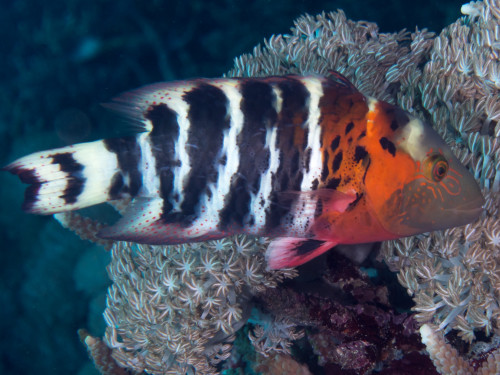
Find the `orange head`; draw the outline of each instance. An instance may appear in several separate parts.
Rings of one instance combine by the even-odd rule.
[[[366,149],[370,158],[364,181],[367,204],[386,230],[399,236],[403,236],[464,225],[476,219],[482,211],[484,201],[480,189],[471,173],[463,166],[443,140],[429,125],[392,105],[371,99],[369,105],[369,110],[367,114]]]

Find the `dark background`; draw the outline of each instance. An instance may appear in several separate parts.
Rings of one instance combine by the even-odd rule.
[[[252,51],[253,47],[273,34],[287,33],[297,17],[306,12],[312,14],[344,9],[349,19],[375,21],[383,32],[394,32],[403,29],[427,28],[436,32],[459,17],[461,1],[394,1],[357,0],[323,1],[215,0],[178,1],[88,0],[46,1],[0,0],[0,166],[18,157],[38,150],[120,134],[120,125],[99,105],[122,92],[154,81],[220,76],[231,68],[235,57]],[[93,334],[102,335],[104,325],[101,317],[108,282],[105,269],[109,254],[94,245],[80,240],[49,217],[26,215],[21,210],[24,187],[13,177],[2,171],[0,175],[0,257],[0,374],[94,374],[76,332],[78,328],[87,327]]]

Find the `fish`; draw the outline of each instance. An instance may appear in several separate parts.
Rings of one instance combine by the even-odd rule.
[[[26,212],[46,215],[80,209],[110,201],[130,199],[125,215],[114,224],[103,229],[98,236],[107,239],[158,245],[185,243],[218,239],[237,234],[269,237],[271,241],[266,251],[267,267],[276,269],[299,266],[339,244],[357,244],[388,240],[468,224],[481,214],[484,199],[474,178],[453,154],[450,148],[429,124],[396,106],[364,95],[346,78],[336,71],[325,75],[296,75],[244,78],[199,79],[151,84],[116,97],[107,107],[128,119],[140,129],[134,134],[73,145],[35,153],[21,158],[3,168],[27,183],[23,208]]]

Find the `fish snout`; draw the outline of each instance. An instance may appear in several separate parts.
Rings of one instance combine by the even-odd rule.
[[[385,204],[379,215],[379,220],[387,230],[401,237],[466,225],[474,221],[481,215],[485,201],[475,180],[470,176],[471,180],[467,179],[466,183],[462,185],[459,193],[445,189],[443,185],[439,186],[428,184],[420,180],[415,180],[410,183],[406,184],[404,188],[395,192]]]
[[[480,216],[484,209],[483,207],[485,203],[485,198],[481,194],[474,199],[464,202],[464,203],[448,209],[449,213],[455,215],[464,216],[470,218],[469,222],[470,222],[476,219]]]
[[[428,189],[431,193],[425,203],[415,207],[406,207],[407,212],[411,212],[412,219],[407,224],[413,227],[420,232],[425,232],[446,229],[465,225],[471,223],[481,215],[485,201],[480,189],[475,180],[471,176],[467,176],[461,183],[461,188],[459,192],[452,192],[446,188],[444,184]]]

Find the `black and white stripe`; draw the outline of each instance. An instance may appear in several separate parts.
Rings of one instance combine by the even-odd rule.
[[[116,154],[118,165],[117,171],[113,174],[108,192],[109,200],[114,200],[126,197],[135,197],[138,193],[142,186],[142,173],[139,168],[141,163],[141,148],[138,143],[136,137],[124,137],[120,138],[113,138],[102,141],[108,152]]]
[[[34,153],[19,159],[4,168],[20,176],[23,181],[32,185],[26,190],[24,207],[26,211],[39,214],[50,214],[83,208],[110,200],[109,193],[113,184],[113,176],[119,169],[119,161],[116,153],[109,151],[102,140]]]
[[[188,226],[199,216],[200,204],[206,203],[212,199],[212,191],[210,187],[217,181],[218,170],[221,165],[219,161],[223,156],[221,152],[224,140],[224,133],[230,130],[230,117],[228,113],[229,100],[222,89],[209,84],[203,83],[184,94],[183,98],[189,106],[188,119],[190,125],[186,147],[191,169],[188,175],[182,192],[183,196],[180,210],[184,216],[183,225]]]
[[[302,82],[295,78],[289,77],[282,79],[277,79],[275,84],[280,93],[281,106],[278,117],[277,130],[277,148],[279,152],[279,165],[272,179],[272,186],[269,198],[269,208],[266,213],[266,231],[281,230],[283,225],[289,226],[291,228],[295,226],[294,219],[291,213],[294,201],[290,196],[284,197],[283,192],[294,191],[300,191],[304,174],[309,167],[308,154],[307,148],[309,135],[309,129],[306,125],[309,115],[310,92]],[[302,145],[295,145],[296,127],[302,127],[304,131],[302,139]]]
[[[174,142],[178,138],[179,132],[179,128],[177,120],[177,113],[170,108],[166,104],[162,103],[155,106],[150,107],[144,115],[150,132],[139,135],[138,140],[141,146],[142,154],[141,163],[141,169],[143,173],[143,195],[147,197],[162,197],[161,205],[157,202],[151,214],[151,220],[155,220],[160,217],[165,218],[163,215],[170,212],[173,207],[171,196],[173,189],[174,174],[173,169],[180,166],[180,161],[176,159]]]
[[[145,131],[135,136],[99,141],[41,153],[12,164],[11,169],[30,178],[33,182],[30,211],[50,213],[83,207],[105,201],[130,197],[135,199],[129,214],[121,223],[119,236],[126,231],[137,233],[138,237],[147,236],[146,223],[156,223],[155,231],[161,226],[175,226],[175,230],[157,234],[167,242],[173,236],[204,238],[212,233],[243,231],[263,234],[281,228],[284,219],[288,228],[306,229],[308,224],[303,218],[303,208],[315,202],[302,201],[299,194],[283,199],[282,193],[308,191],[317,188],[323,168],[321,149],[320,102],[322,95],[322,77],[289,77],[201,80],[151,85],[121,97],[112,106],[142,125]]]
[[[323,92],[322,83],[318,80],[301,78],[301,81],[309,93],[308,108],[308,117],[305,126],[308,134],[307,138],[306,155],[304,173],[300,187],[300,191],[307,192],[316,188],[323,172],[323,156],[321,153],[321,145],[322,127],[320,126],[321,110],[319,105]],[[293,218],[291,218],[293,229],[296,235],[306,234],[309,230],[309,226],[314,222],[311,219],[311,207],[315,207],[318,203],[318,198],[310,194],[299,195],[293,206]]]
[[[241,103],[242,97],[237,85],[234,81],[224,80],[215,81],[214,85],[222,96],[218,99],[223,101],[225,108],[225,113],[224,120],[229,122],[228,126],[222,126],[220,134],[222,135],[221,147],[217,151],[216,157],[211,167],[215,166],[216,176],[210,180],[206,187],[206,191],[199,197],[199,203],[197,207],[198,214],[196,218],[192,223],[192,227],[196,229],[197,235],[202,236],[217,230],[220,222],[220,214],[227,204],[229,194],[234,187],[233,178],[238,171],[240,164],[240,151],[238,142],[238,138],[243,128],[244,117],[241,108]],[[204,154],[199,154],[198,158],[204,159]],[[214,102],[213,105],[219,105]]]
[[[263,157],[268,157],[266,168],[260,171],[258,190],[251,197],[250,207],[251,216],[247,223],[249,232],[256,233],[262,233],[266,227],[266,217],[270,209],[272,193],[273,182],[280,164],[280,151],[278,147],[278,130],[277,126],[278,114],[281,113],[283,101],[281,91],[277,86],[270,83],[265,83],[266,87],[254,87],[254,91],[261,90],[261,93],[253,92],[259,97],[254,99],[255,109],[250,104],[245,112],[251,116],[252,111],[258,112],[262,110],[262,116],[253,115],[253,127],[257,128],[256,134],[264,132],[264,142],[262,150]],[[246,95],[252,94],[250,88]]]
[[[246,225],[254,228],[256,221],[262,221],[258,201],[259,193],[262,187],[261,181],[265,171],[269,170],[271,151],[266,142],[268,132],[272,130],[276,122],[277,114],[274,104],[276,100],[271,85],[265,82],[252,80],[241,81],[239,89],[242,97],[241,106],[244,121],[242,130],[238,137],[238,143],[240,155],[240,161],[238,171],[231,181],[233,186],[227,198],[225,207],[221,210],[219,227],[225,229],[230,225],[234,225],[240,228]]]
[[[178,137],[174,141],[174,162],[179,164],[172,167],[156,161],[158,170],[172,170],[172,189],[167,198],[171,205],[165,204],[162,217],[165,223],[181,223],[191,234],[194,227],[195,233],[200,236],[211,231],[225,232],[243,230],[259,233],[281,226],[282,218],[288,214],[288,224],[293,227],[305,228],[307,223],[300,218],[300,206],[310,206],[311,202],[282,201],[280,192],[310,190],[316,187],[322,171],[320,112],[319,103],[322,93],[321,79],[303,79],[296,77],[277,77],[262,80],[256,79],[201,81],[191,87],[176,90],[184,94],[175,97],[169,92],[169,101],[164,104],[177,114]],[[296,145],[296,127],[302,127],[302,144]],[[162,198],[166,199],[167,191],[162,188]],[[290,212],[298,210],[298,215],[293,216]]]

